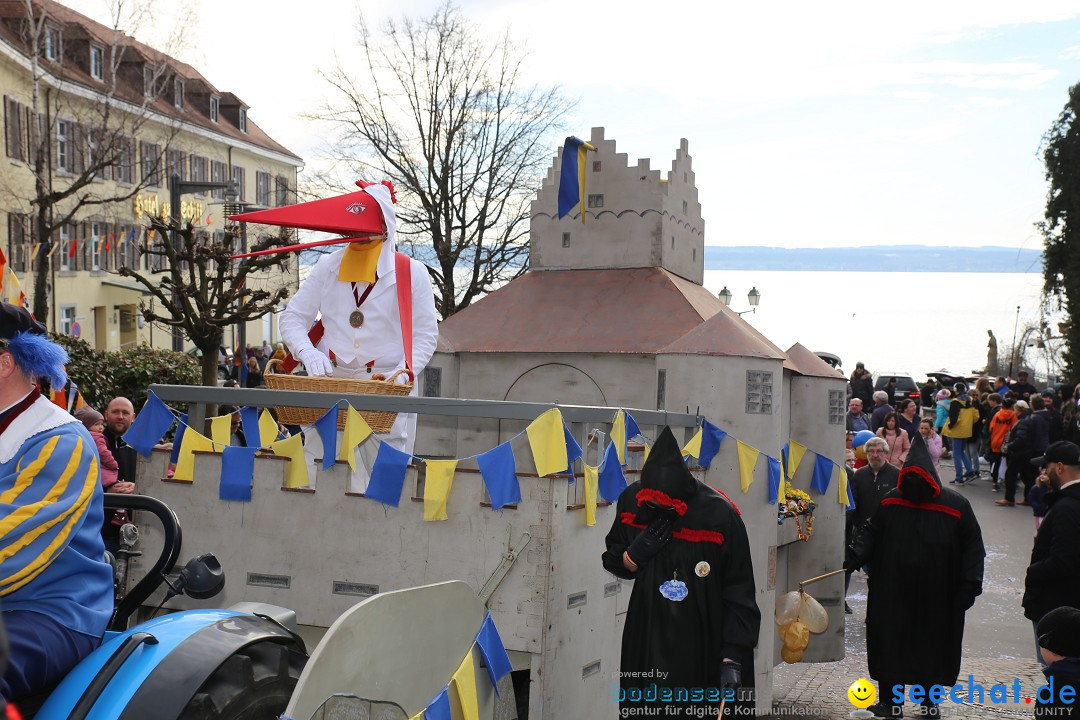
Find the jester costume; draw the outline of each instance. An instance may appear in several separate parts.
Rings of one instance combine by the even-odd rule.
[[[37,691],[55,682],[98,645],[113,610],[111,570],[104,557],[104,547],[100,533],[103,520],[102,494],[95,443],[84,426],[69,414],[47,400],[35,387],[9,407],[0,408],[0,604],[10,643],[10,661],[0,686],[8,700]],[[4,304],[0,325],[0,352],[10,352],[22,373],[29,379],[46,373],[38,365],[57,347],[45,336],[43,328],[23,309]]]
[[[607,549],[602,558],[604,568],[618,577],[635,580],[623,631],[619,687],[615,694],[622,709],[637,715],[644,706],[666,708],[664,717],[700,717],[701,708],[715,715],[721,703],[721,665],[726,658],[742,665],[742,689],[734,700],[728,698],[726,714],[738,703],[752,708],[753,654],[759,634],[760,612],[756,602],[756,588],[747,536],[739,510],[723,494],[696,480],[686,466],[674,435],[665,427],[647,458],[638,481],[628,486],[618,499],[616,519],[606,538]],[[661,515],[672,519],[670,538],[656,556],[635,571],[628,570],[622,558],[635,539]]]

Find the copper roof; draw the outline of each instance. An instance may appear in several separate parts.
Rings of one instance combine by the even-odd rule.
[[[703,287],[660,268],[649,268],[530,271],[441,323],[439,349],[448,352],[593,353],[655,354],[665,352],[768,357],[780,359],[785,357],[747,323],[725,309],[722,302]],[[720,317],[711,325],[703,320]]]
[[[110,49],[116,37],[117,48],[122,48],[121,63],[146,61],[154,65],[167,65],[171,72],[185,81],[193,81],[204,86],[207,92],[221,96],[223,107],[229,102],[247,107],[231,93],[219,91],[194,68],[155,49],[56,2],[48,2],[48,18],[62,28],[63,36],[72,40],[91,40]],[[152,100],[146,101],[140,81],[137,87],[120,75],[117,79],[115,93],[118,98],[139,106],[145,102],[152,112],[198,126],[219,134],[294,158],[298,164],[303,162],[301,158],[271,138],[248,116],[244,133],[225,113],[219,113],[218,122],[212,121],[207,114],[185,99],[184,108],[176,108],[167,93],[160,93]],[[25,55],[30,53],[29,39],[18,31],[19,24],[26,20],[25,0],[0,0],[0,38]],[[62,64],[42,58],[41,69],[55,76],[98,92],[105,92],[110,89],[106,82],[96,79],[69,58],[65,49]],[[40,13],[42,6],[41,0],[33,0],[35,15]]]
[[[822,377],[833,379],[843,379],[845,375],[840,371],[832,367],[815,354],[800,343],[795,343],[785,352],[794,366],[794,370],[803,376]]]

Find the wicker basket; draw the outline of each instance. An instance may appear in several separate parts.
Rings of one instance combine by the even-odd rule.
[[[273,372],[273,367],[280,364],[280,360],[272,360],[267,363],[264,381],[267,388],[273,389],[326,392],[338,395],[353,394],[404,396],[412,391],[413,383],[399,384],[394,381],[409,370],[399,370],[386,380],[351,379],[319,376],[298,376]],[[311,425],[327,412],[318,408],[304,408],[288,406],[275,406],[279,422],[286,425]],[[397,412],[360,410],[360,414],[375,433],[388,433],[396,418]],[[344,429],[348,410],[343,409],[338,412],[338,429]]]

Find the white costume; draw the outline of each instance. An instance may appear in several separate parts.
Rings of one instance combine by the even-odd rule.
[[[364,317],[362,326],[354,329],[349,322],[350,313],[357,309],[352,283],[337,280],[345,248],[321,258],[280,315],[279,331],[295,357],[310,356],[313,346],[307,335],[312,325],[321,316],[325,334],[314,349],[328,357],[332,350],[337,363],[332,376],[347,378],[368,378],[377,373],[389,377],[406,366],[397,295],[397,281],[395,269],[395,218],[389,190],[383,185],[371,185],[364,190],[380,204],[387,230],[377,263],[377,280],[360,308]],[[417,377],[424,370],[436,348],[438,328],[433,291],[427,267],[410,258],[413,329],[412,370]],[[407,453],[411,453],[415,440],[416,414],[399,413],[389,433],[378,438]],[[361,492],[366,488],[367,476],[365,472],[352,477],[352,490]],[[361,296],[370,285],[359,281],[356,285],[357,294]],[[419,395],[417,382],[410,395]],[[408,376],[402,375],[397,381],[406,382]]]

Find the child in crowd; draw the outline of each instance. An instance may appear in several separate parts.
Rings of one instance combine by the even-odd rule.
[[[934,431],[933,422],[928,418],[920,421],[919,430],[920,434],[923,438],[935,469],[940,471],[940,465],[939,461],[942,454],[943,444],[941,436]]]
[[[1027,501],[1033,511],[1035,523],[1035,530],[1037,532],[1049,508],[1046,498],[1049,486],[1045,467],[1043,467],[1027,495]]]
[[[1074,708],[1080,707],[1077,697],[1080,693],[1080,609],[1069,607],[1059,607],[1049,612],[1037,623],[1036,632],[1041,660],[1046,664],[1042,671],[1054,688],[1053,697],[1046,698],[1047,689],[1038,693],[1034,717],[1080,717],[1080,712],[1074,712]],[[1067,703],[1061,696],[1061,689],[1067,686],[1074,690]]]
[[[99,456],[100,480],[103,488],[107,490],[118,481],[118,464],[108,447],[104,432],[104,419],[101,413],[89,406],[84,406],[75,411],[74,417],[82,422],[94,439]]]

